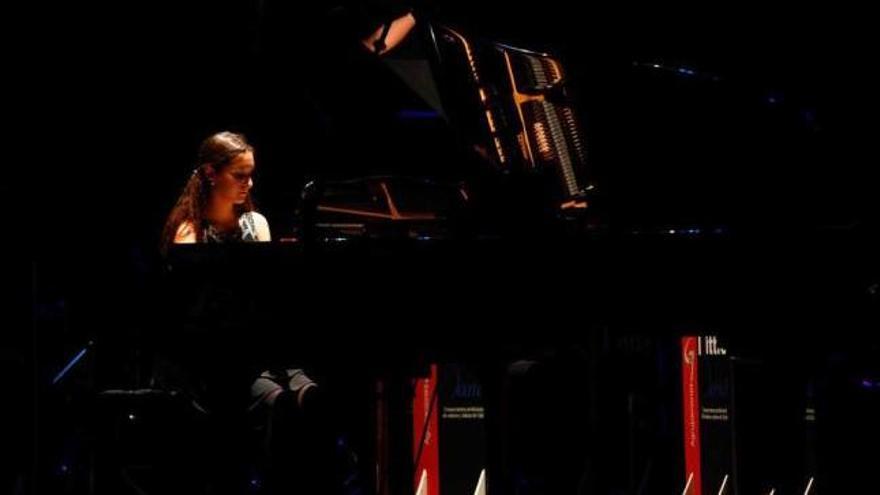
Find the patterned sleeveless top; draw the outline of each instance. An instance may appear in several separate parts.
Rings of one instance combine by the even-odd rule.
[[[238,220],[238,225],[236,229],[231,231],[220,231],[212,224],[206,221],[203,225],[203,229],[205,242],[214,243],[243,242],[254,242],[259,241],[256,229],[256,223],[254,217],[254,212],[250,211],[242,214]]]

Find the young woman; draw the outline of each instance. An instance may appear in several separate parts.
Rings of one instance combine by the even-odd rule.
[[[253,176],[255,165],[253,149],[243,135],[230,132],[220,132],[205,139],[200,146],[197,165],[167,220],[162,237],[162,247],[165,252],[172,243],[255,241],[271,241],[269,225],[265,217],[255,211],[250,191],[253,186]]]
[[[167,338],[157,359],[155,379],[158,386],[178,391],[215,419],[213,423],[240,426],[244,415],[250,415],[246,422],[264,433],[273,493],[291,489],[328,491],[326,483],[331,483],[334,441],[327,422],[321,419],[326,413],[317,385],[300,368],[274,367],[268,371],[256,372],[272,365],[250,362],[242,350],[251,344],[240,339],[256,333],[246,322],[258,325],[259,315],[247,314],[249,306],[240,302],[248,297],[249,287],[227,287],[231,282],[221,273],[212,273],[216,280],[205,280],[203,291],[196,296],[197,303],[184,309],[175,331]],[[166,254],[172,244],[251,242],[267,242],[271,240],[269,225],[265,217],[255,211],[251,195],[255,167],[254,150],[242,134],[221,132],[204,139],[199,149],[197,164],[167,220],[163,231],[161,248]]]

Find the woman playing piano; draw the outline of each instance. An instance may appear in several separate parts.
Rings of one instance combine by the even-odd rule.
[[[265,217],[255,211],[250,192],[253,185],[252,177],[255,167],[253,148],[248,143],[243,135],[230,132],[220,132],[205,139],[200,146],[197,165],[167,220],[163,234],[163,248],[165,252],[171,243],[219,242],[238,241],[269,241],[271,237],[268,223]]]
[[[205,412],[231,436],[229,425],[249,424],[264,434],[263,445],[268,448],[269,473],[273,492],[294,488],[326,492],[326,485],[309,488],[304,487],[332,482],[333,449],[337,446],[324,417],[326,407],[316,384],[301,369],[284,367],[257,357],[251,349],[272,347],[256,335],[262,320],[252,302],[253,290],[234,277],[223,276],[223,265],[212,268],[198,284],[194,299],[190,290],[175,303],[183,308],[174,314],[171,332],[164,340],[160,336],[154,375],[154,383],[163,389],[174,390]],[[199,149],[197,164],[167,220],[163,231],[161,250],[166,254],[173,244],[251,242],[268,242],[271,238],[267,219],[255,211],[251,195],[255,167],[254,150],[242,134],[221,132],[205,138]],[[237,466],[230,460],[228,466],[215,468],[230,477]],[[212,446],[207,450],[219,450],[232,443],[227,436],[218,449]],[[241,335],[252,336],[242,340]]]

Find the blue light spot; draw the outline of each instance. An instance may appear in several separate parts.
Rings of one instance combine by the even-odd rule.
[[[776,105],[782,103],[783,99],[784,99],[783,95],[777,92],[772,92],[767,94],[765,98],[766,103],[770,105]]]
[[[402,120],[431,120],[440,118],[440,114],[436,111],[432,110],[405,109],[397,112],[397,117]]]

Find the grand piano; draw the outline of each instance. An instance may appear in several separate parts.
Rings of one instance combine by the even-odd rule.
[[[507,389],[511,362],[555,361],[590,348],[595,352],[572,369],[589,375],[607,364],[597,347],[622,345],[612,335],[650,327],[651,338],[638,345],[662,348],[686,332],[716,332],[745,354],[768,356],[786,352],[790,343],[787,332],[767,333],[767,326],[858,328],[869,319],[871,271],[865,264],[876,244],[866,226],[824,229],[804,222],[820,208],[804,188],[792,187],[791,163],[820,161],[824,153],[809,122],[797,119],[752,87],[689,67],[650,60],[573,71],[560,55],[480,37],[448,24],[421,23],[409,45],[383,59],[356,60],[373,95],[369,102],[345,95],[347,81],[335,80],[321,93],[340,99],[331,106],[342,114],[329,148],[345,147],[338,162],[307,174],[295,205],[272,206],[276,217],[286,219],[272,245],[183,246],[171,252],[169,280],[180,303],[206,291],[223,293],[222,319],[230,324],[230,345],[244,362],[294,359],[321,369],[342,384],[356,372],[366,387],[376,386],[369,444],[381,475],[372,480],[382,493],[406,493],[414,489],[410,406],[414,380],[428,375],[430,362],[459,362],[474,367],[486,387],[490,485],[502,493],[516,493],[515,460],[507,454],[512,412]],[[679,480],[660,476],[636,480],[636,446],[574,428],[573,438],[555,443],[559,456],[581,455],[597,464],[583,468],[594,489],[616,485],[600,472],[602,445],[614,459],[630,456],[629,484],[646,483],[658,490],[680,489]],[[822,353],[823,342],[802,337],[794,368]],[[595,381],[582,393],[607,399],[613,395]],[[553,486],[564,490],[578,481],[561,474]],[[614,416],[613,410],[594,405],[592,419]],[[263,345],[250,350],[239,337],[242,331]],[[578,453],[573,444],[588,437],[598,442]]]

